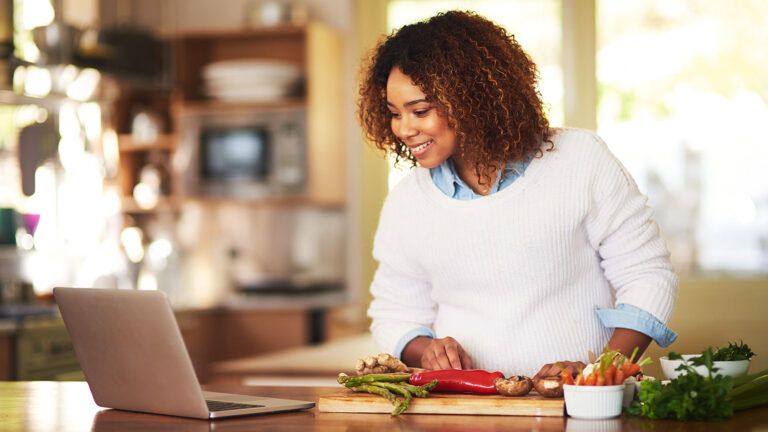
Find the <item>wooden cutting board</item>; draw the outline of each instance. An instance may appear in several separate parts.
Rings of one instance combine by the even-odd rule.
[[[532,393],[524,397],[507,397],[499,395],[486,395],[443,393],[432,393],[426,398],[415,398],[411,401],[405,414],[449,414],[482,415],[537,416],[555,416],[560,417],[564,415],[564,400],[560,398],[550,399]],[[389,401],[380,396],[363,393],[356,393],[349,390],[343,390],[337,393],[321,396],[318,405],[319,412],[370,413],[391,413],[393,406]]]

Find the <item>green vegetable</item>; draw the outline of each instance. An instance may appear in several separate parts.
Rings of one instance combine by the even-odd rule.
[[[685,372],[665,385],[655,380],[643,381],[640,386],[638,400],[634,401],[627,410],[627,414],[653,419],[699,420],[723,419],[732,416],[733,412],[757,406],[768,404],[768,369],[744,377],[734,378],[714,374],[718,370],[714,366],[714,351],[709,347],[700,357],[693,358],[686,362],[679,354],[672,352],[668,354],[668,358],[674,360],[682,360],[682,364],[676,370]],[[695,372],[695,366],[703,366],[709,371],[705,377]]]
[[[420,386],[412,385],[407,382],[411,374],[403,373],[367,374],[368,375],[351,376],[341,373],[337,376],[337,382],[356,392],[365,392],[382,396],[389,400],[394,406],[391,416],[397,416],[401,414],[408,408],[409,404],[413,397],[427,397],[430,391],[438,384],[437,379]]]
[[[713,355],[713,361],[729,361],[750,360],[755,354],[748,345],[741,341],[738,343],[729,343],[727,347],[718,347]]]
[[[393,410],[392,415],[395,416],[402,414],[407,408],[410,402],[413,397],[412,393],[404,387],[394,383],[388,382],[374,382],[369,385],[380,387],[386,389],[392,393],[401,395],[404,398],[398,402]]]
[[[402,408],[402,402],[398,400],[394,393],[393,393],[387,389],[372,385],[373,384],[361,384],[357,386],[347,387],[356,392],[362,392],[374,394],[385,397],[387,399],[393,404],[394,408],[391,414],[393,415],[398,415],[404,411],[404,408]]]
[[[672,360],[684,360],[677,370],[687,372],[679,376],[665,385],[656,380],[648,380],[641,383],[638,399],[632,403],[628,409],[630,415],[639,416],[651,419],[697,420],[722,419],[732,416],[733,406],[728,394],[732,387],[732,378],[725,376],[712,374],[717,370],[713,367],[712,350],[708,349],[702,356],[686,362],[679,354],[672,352],[667,357]],[[702,365],[706,366],[709,372],[707,376],[702,376],[696,373],[694,367]]]
[[[734,378],[733,381],[734,387],[739,387],[755,380],[760,377],[768,375],[768,368],[759,372],[739,377]]]
[[[341,384],[345,384],[349,383],[348,388],[351,385],[356,385],[375,382],[406,382],[410,378],[411,374],[407,373],[394,373],[372,374],[353,376],[349,376],[341,372],[337,377],[337,381]]]
[[[730,396],[733,402],[735,411],[751,408],[757,406],[768,404],[768,368],[758,373],[734,379],[734,387],[729,396]]]
[[[420,386],[417,386],[406,383],[399,383],[399,385],[405,388],[411,392],[414,396],[419,397],[427,397],[430,391],[436,387],[438,383],[437,378],[428,383]]]

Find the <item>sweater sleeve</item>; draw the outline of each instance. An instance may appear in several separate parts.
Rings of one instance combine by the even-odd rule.
[[[374,258],[379,264],[370,288],[373,299],[368,310],[368,316],[372,319],[371,330],[375,342],[382,351],[398,356],[401,354],[406,336],[424,334],[426,328],[430,330],[436,315],[436,306],[431,297],[431,286],[408,253],[408,248],[403,247],[396,221],[396,210],[391,203],[386,203],[382,213],[374,242],[373,253]]]
[[[646,204],[647,198],[641,194],[630,175],[600,139],[593,158],[594,168],[592,178],[590,211],[586,221],[588,239],[599,255],[606,278],[615,290],[616,304],[625,304],[634,306],[650,313],[662,323],[667,323],[672,312],[677,292],[677,278],[672,269],[667,248],[660,236],[658,227],[652,218],[652,211]]]

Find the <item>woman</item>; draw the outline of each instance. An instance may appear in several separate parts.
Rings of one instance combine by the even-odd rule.
[[[598,137],[588,131],[550,128],[536,86],[537,68],[513,37],[497,25],[473,13],[453,11],[401,28],[378,45],[365,65],[359,100],[359,117],[368,139],[381,149],[418,166],[390,192],[382,210],[372,253],[379,264],[371,288],[373,299],[369,309],[373,336],[380,348],[403,359],[409,365],[431,369],[474,368],[503,371],[507,375],[555,375],[558,361],[572,371],[584,366],[589,351],[599,352],[607,345],[628,355],[636,346],[644,350],[653,338],[664,347],[677,336],[665,326],[674,305],[677,281],[649,208],[630,176]]]

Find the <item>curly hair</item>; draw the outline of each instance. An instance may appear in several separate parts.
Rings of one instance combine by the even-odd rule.
[[[378,43],[363,63],[357,113],[366,138],[385,153],[394,153],[397,161],[404,159],[416,164],[416,160],[391,129],[391,117],[387,104],[386,86],[390,72],[396,66],[415,83],[437,107],[440,114],[447,117],[448,126],[455,131],[462,156],[469,156],[475,164],[475,171],[482,184],[489,169],[498,170],[506,161],[541,156],[542,142],[548,142],[552,148],[551,133],[537,86],[538,76],[536,65],[511,34],[501,27],[473,12],[449,11],[420,22],[404,26]]]

